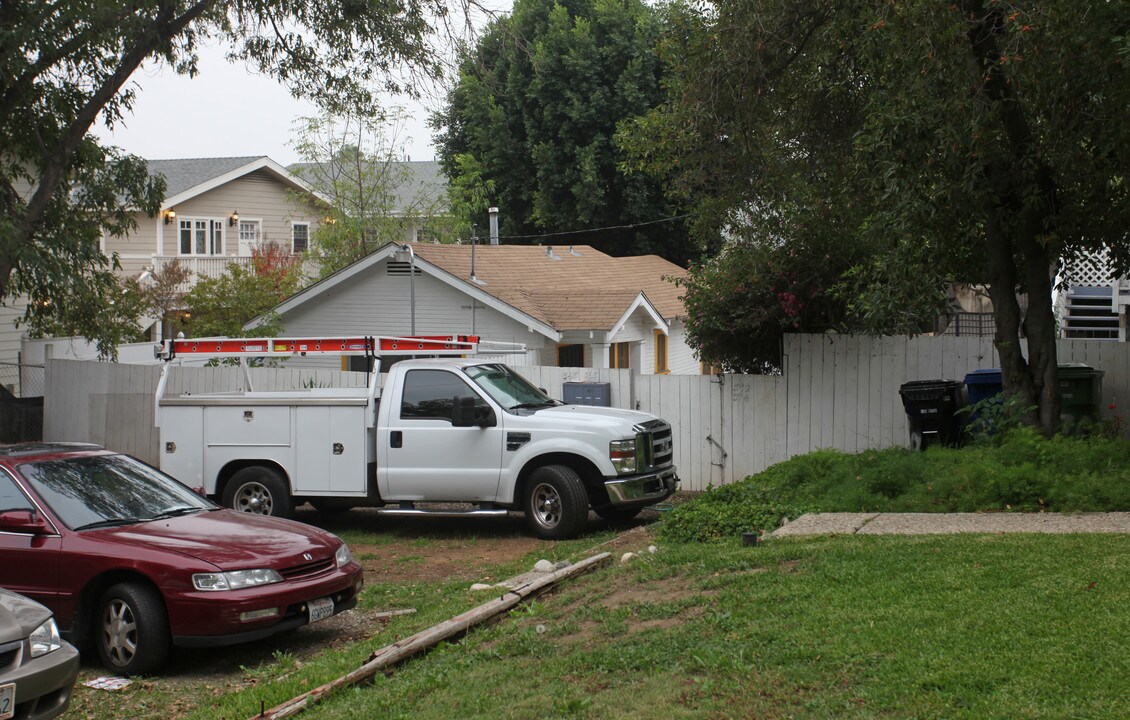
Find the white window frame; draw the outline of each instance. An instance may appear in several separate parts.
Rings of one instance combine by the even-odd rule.
[[[222,257],[226,255],[226,233],[223,219],[208,217],[178,217],[175,243],[178,257]],[[190,230],[189,245],[189,252],[185,252],[182,243],[182,232],[186,229]],[[197,252],[197,234],[200,230],[204,231],[203,243],[205,247],[203,252]],[[215,252],[218,239],[218,252]],[[201,228],[197,226],[203,224]]]
[[[311,232],[311,223],[308,221],[293,221],[291,224],[291,247],[292,253],[296,254],[310,250]],[[305,247],[300,250],[295,247],[295,232],[298,227],[304,227],[306,236],[305,239]]]

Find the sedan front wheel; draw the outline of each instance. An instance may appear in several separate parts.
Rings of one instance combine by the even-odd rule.
[[[167,615],[163,600],[153,588],[145,584],[132,582],[116,584],[103,593],[98,607],[96,644],[99,656],[104,667],[114,673],[130,676],[150,674],[163,665],[169,654],[171,643]]]

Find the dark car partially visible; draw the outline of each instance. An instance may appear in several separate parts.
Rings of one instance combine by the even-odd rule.
[[[0,588],[0,720],[11,718],[22,720],[47,720],[63,713],[68,707],[72,689],[79,671],[79,653],[73,646],[62,640],[51,612],[42,605],[15,593]]]

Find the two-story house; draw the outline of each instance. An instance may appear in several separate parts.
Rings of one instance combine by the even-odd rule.
[[[230,263],[249,263],[254,248],[270,242],[296,254],[310,250],[312,235],[325,218],[332,199],[319,192],[317,184],[304,178],[305,165],[283,166],[266,156],[148,160],[151,174],[163,176],[166,182],[166,199],[156,219],[137,213],[138,229],[124,238],[104,237],[102,250],[108,255],[117,252],[125,275],[138,277],[147,271],[157,273],[174,260],[189,270],[193,277],[218,277]],[[403,214],[434,212],[437,205],[423,203],[419,199],[424,191],[436,196],[442,191],[437,162],[405,162],[396,164],[397,184],[392,212]],[[405,241],[414,241],[428,218],[421,216],[406,224]]]

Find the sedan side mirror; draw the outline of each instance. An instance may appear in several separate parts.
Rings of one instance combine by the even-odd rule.
[[[452,423],[453,427],[493,427],[498,423],[493,409],[488,406],[476,405],[476,398],[471,396],[458,396],[454,398]]]
[[[15,510],[7,510],[0,512],[0,530],[9,532],[24,533],[39,535],[44,534],[50,534],[52,530],[49,524],[36,512],[32,510],[17,509]]]

